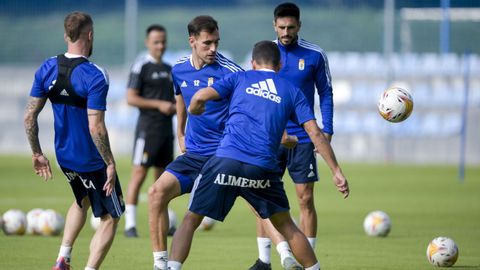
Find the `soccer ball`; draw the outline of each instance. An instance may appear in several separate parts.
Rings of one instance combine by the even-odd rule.
[[[3,230],[6,235],[21,235],[25,234],[26,227],[27,221],[26,222],[26,217],[23,211],[16,209],[11,209],[4,213],[2,219],[3,217]]]
[[[38,228],[39,233],[45,236],[52,236],[59,235],[62,231],[64,227],[65,221],[63,216],[56,211],[52,209],[48,209],[44,211],[43,211],[38,218],[38,225],[37,230]]]
[[[27,222],[26,233],[29,234],[37,235],[41,234],[39,230],[39,225],[38,223],[40,215],[42,214],[44,210],[40,208],[34,208],[27,213],[26,218]]]
[[[101,219],[100,217],[95,217],[93,213],[92,212],[90,219],[90,223],[91,227],[95,230],[97,230],[98,226],[100,225]]]
[[[442,267],[449,267],[455,264],[458,258],[459,253],[458,248],[454,241],[447,237],[437,237],[430,242],[427,248],[426,254],[428,260],[432,265]]]
[[[412,97],[408,91],[402,88],[398,87],[392,87],[385,90],[382,94],[379,100],[378,105],[378,110],[381,116],[386,120],[394,123],[403,121],[409,117],[413,109],[413,101]]]
[[[377,236],[384,237],[388,235],[390,231],[391,227],[391,221],[389,217],[385,212],[379,211],[372,211],[374,212],[370,212],[364,220],[363,226],[365,231],[367,235],[372,236]]]
[[[202,221],[199,227],[200,230],[208,231],[212,229],[214,226],[216,222],[217,221],[213,219],[206,216],[205,216]]]
[[[175,213],[172,209],[168,209],[169,225],[169,232],[174,232],[176,230],[177,222],[177,217]]]

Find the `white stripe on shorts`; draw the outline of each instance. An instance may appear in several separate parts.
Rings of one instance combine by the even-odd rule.
[[[134,152],[133,163],[135,165],[141,165],[143,157],[143,154],[145,146],[145,139],[140,137],[136,140]]]
[[[188,209],[189,209],[193,200],[193,198],[195,194],[195,190],[196,190],[202,177],[202,174],[199,174],[195,180],[194,183],[194,185],[191,192],[188,205]]]
[[[114,188],[111,195],[112,201],[116,212],[119,218],[122,214],[122,208],[121,210],[119,199],[116,192],[115,188]],[[118,179],[117,180],[118,182]]]

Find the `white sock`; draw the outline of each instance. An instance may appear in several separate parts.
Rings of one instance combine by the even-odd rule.
[[[125,230],[127,230],[133,227],[136,227],[136,205],[132,204],[126,204],[125,209]]]
[[[316,241],[316,237],[311,237],[313,238],[308,237],[307,239],[310,244],[313,250],[314,248],[315,250]]]
[[[259,258],[262,262],[270,264],[271,248],[271,238],[257,237],[257,241],[259,256]]]
[[[278,243],[276,247],[278,253],[279,253],[282,266],[285,258],[289,257],[293,257],[293,255],[289,246],[287,242],[285,241],[281,241],[283,242]]]
[[[97,270],[95,268],[89,267],[87,265],[87,268],[86,266],[84,270]]]
[[[168,268],[166,269],[171,270],[181,270],[182,264],[182,263],[175,261],[168,261]]]
[[[70,262],[71,256],[72,247],[62,245],[60,248],[58,256],[58,258],[63,257],[67,262],[68,263]]]
[[[316,264],[310,267],[304,269],[307,270],[320,270],[320,265],[318,261]]]
[[[167,269],[168,255],[167,251],[160,251],[158,252],[153,252],[154,264],[154,265],[163,270],[165,270]]]

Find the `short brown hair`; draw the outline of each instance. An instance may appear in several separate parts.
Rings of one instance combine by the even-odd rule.
[[[65,32],[67,36],[71,42],[76,42],[82,34],[89,30],[89,27],[93,26],[93,21],[90,15],[82,12],[72,12],[65,17],[64,24]]]
[[[256,61],[259,64],[270,64],[274,66],[276,66],[280,65],[280,52],[277,45],[273,42],[268,40],[262,40],[264,41],[257,42],[254,46],[252,53],[252,60]]]
[[[214,33],[212,32],[218,31],[218,24],[216,20],[212,17],[207,15],[200,15],[202,16],[198,16],[191,20],[187,27],[189,35],[190,36],[197,36],[201,33],[199,32],[205,31],[209,33]]]

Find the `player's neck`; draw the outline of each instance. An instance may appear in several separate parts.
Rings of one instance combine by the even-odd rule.
[[[67,52],[71,54],[80,55],[84,56],[88,58],[89,56],[89,48],[82,42],[78,41],[74,43],[68,43],[67,50]]]
[[[191,61],[192,64],[195,69],[198,70],[204,67],[207,63],[202,60],[198,55],[192,54]]]

